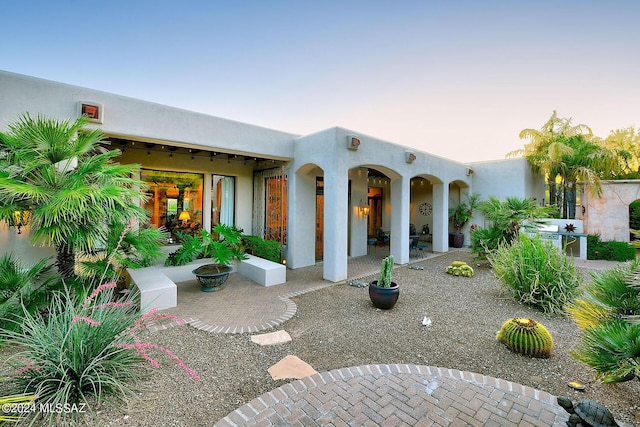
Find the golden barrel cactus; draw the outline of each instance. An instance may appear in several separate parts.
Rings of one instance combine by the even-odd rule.
[[[538,358],[546,358],[550,357],[553,346],[553,340],[551,335],[547,329],[541,324],[532,319],[524,318],[513,318],[506,321],[502,326],[496,337],[498,341],[502,342],[512,351],[525,355]]]

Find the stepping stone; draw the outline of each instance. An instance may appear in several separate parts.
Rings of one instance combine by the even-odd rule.
[[[257,335],[252,335],[251,338],[252,342],[256,343],[262,346],[274,345],[288,342],[292,341],[291,335],[283,330],[274,332]]]
[[[274,380],[290,378],[299,379],[318,373],[308,364],[297,357],[298,356],[289,355],[268,369],[268,371]]]

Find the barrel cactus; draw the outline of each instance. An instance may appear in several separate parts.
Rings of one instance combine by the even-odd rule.
[[[553,346],[553,340],[551,335],[547,329],[541,324],[532,319],[524,318],[513,318],[506,321],[502,326],[496,337],[498,341],[502,342],[511,350],[518,353],[538,358],[546,358],[550,357]]]
[[[451,265],[446,268],[446,273],[456,276],[472,277],[474,273],[473,268],[462,261],[454,261]]]

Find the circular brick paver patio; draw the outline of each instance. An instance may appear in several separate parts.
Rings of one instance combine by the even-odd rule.
[[[426,366],[408,365],[367,365],[324,372],[284,385],[253,400],[216,423],[215,427],[246,426],[496,426],[564,426],[569,415],[555,402],[555,397],[548,393],[503,380],[472,373]]]

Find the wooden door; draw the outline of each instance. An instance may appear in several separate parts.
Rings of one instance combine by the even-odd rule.
[[[318,178],[316,184],[316,221],[315,252],[315,256],[316,260],[323,260],[323,243],[324,235],[323,231],[324,227],[324,222],[323,218],[324,214],[324,191],[322,178]]]

